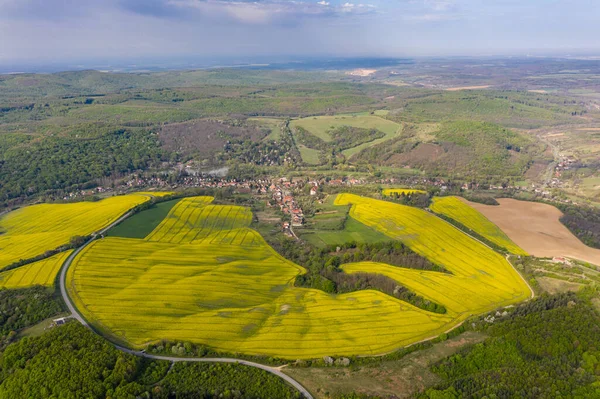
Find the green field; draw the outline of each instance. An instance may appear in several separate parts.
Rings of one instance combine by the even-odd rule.
[[[181,199],[174,199],[159,203],[154,205],[150,208],[136,214],[122,222],[108,231],[105,235],[109,236],[129,238],[144,238],[156,228],[168,214],[172,207],[176,205]]]
[[[67,276],[67,288],[76,305],[85,317],[101,331],[137,348],[164,339],[201,343],[223,351],[277,356],[294,359],[320,357],[326,355],[371,355],[384,353],[420,340],[439,335],[472,315],[526,299],[529,294],[527,287],[505,259],[453,227],[422,210],[356,196],[344,194],[337,197],[336,203],[342,205],[353,204],[350,213],[355,220],[349,223],[345,233],[350,237],[400,239],[413,249],[449,270],[452,274],[406,269],[374,262],[362,262],[344,265],[343,269],[349,273],[362,272],[380,273],[398,281],[420,295],[446,307],[447,314],[431,313],[378,291],[368,290],[334,296],[318,290],[294,287],[293,280],[305,269],[279,256],[256,231],[248,228],[253,217],[248,208],[210,204],[211,197],[194,197],[181,200],[154,231],[144,239],[110,237],[94,242],[78,255]],[[336,231],[326,241],[335,242]]]
[[[326,142],[332,141],[328,132],[332,129],[347,126],[366,129],[376,129],[386,134],[384,137],[344,150],[343,153],[346,157],[350,157],[365,148],[381,143],[397,136],[401,130],[402,126],[395,122],[387,120],[377,116],[367,115],[339,115],[335,116],[325,116],[311,117],[294,120],[290,123],[290,127],[301,127]]]
[[[325,247],[333,245],[341,245],[349,242],[366,243],[373,243],[390,241],[390,238],[384,234],[361,223],[352,218],[348,218],[342,230],[299,230],[298,234],[303,239],[318,247]]]
[[[299,146],[298,144],[298,149],[304,162],[311,165],[318,165],[320,162],[320,156],[321,152],[319,150],[306,147],[306,146],[300,144]]]
[[[280,140],[281,136],[281,130],[280,126],[284,121],[283,119],[269,118],[249,118],[248,121],[262,128],[269,129],[270,133],[262,141],[267,141],[272,140],[276,141]]]

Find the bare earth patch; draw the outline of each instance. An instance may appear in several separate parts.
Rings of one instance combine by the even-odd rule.
[[[565,292],[576,292],[584,285],[580,284],[571,282],[544,276],[535,277],[542,289],[550,294],[555,294]]]
[[[356,70],[346,72],[347,75],[365,77],[369,76],[371,75],[378,71],[375,69],[354,69]]]
[[[346,368],[338,367],[316,368],[284,368],[284,372],[296,379],[304,386],[318,399],[324,399],[354,392],[370,396],[376,396],[388,398],[403,398],[412,397],[415,393],[420,392],[440,382],[441,378],[430,371],[430,366],[434,363],[457,352],[466,346],[481,342],[487,337],[479,332],[469,331],[447,341],[436,343],[433,347],[412,353],[399,360],[382,362],[371,365]]]
[[[465,201],[471,206],[479,211],[499,227],[519,246],[532,255],[540,257],[568,257],[600,265],[600,250],[589,247],[584,244],[565,227],[559,220],[562,215],[561,211],[551,205],[510,199],[499,199],[500,206],[486,205]]]

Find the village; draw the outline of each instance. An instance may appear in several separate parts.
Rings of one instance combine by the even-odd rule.
[[[143,190],[218,189],[229,189],[240,194],[264,195],[268,198],[266,202],[268,207],[276,207],[283,215],[282,230],[287,236],[296,237],[293,228],[305,225],[305,214],[296,196],[305,192],[318,201],[319,193],[329,187],[347,187],[367,185],[418,187],[432,187],[442,192],[459,190],[464,192],[480,190],[500,191],[511,190],[527,191],[544,198],[566,203],[572,203],[569,199],[553,198],[548,188],[557,187],[561,171],[568,169],[576,161],[566,156],[555,168],[555,176],[546,187],[533,184],[529,186],[495,185],[487,185],[474,182],[456,185],[443,179],[431,178],[420,176],[404,176],[397,178],[355,178],[351,177],[335,178],[324,176],[310,179],[306,177],[285,177],[250,179],[240,179],[196,173],[180,173],[175,176],[171,173],[135,174],[108,185],[90,189],[73,191],[61,197],[62,201],[76,201],[92,196],[101,196]]]

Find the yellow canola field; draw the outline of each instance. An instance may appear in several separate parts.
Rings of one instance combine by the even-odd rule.
[[[67,275],[67,290],[82,314],[99,329],[137,347],[163,339],[201,343],[223,351],[279,356],[291,359],[318,357],[328,355],[373,355],[389,352],[406,345],[439,335],[456,325],[469,315],[528,298],[528,289],[504,259],[448,224],[423,211],[381,201],[343,195],[337,198],[340,204],[362,202],[352,208],[352,217],[360,217],[360,213],[382,211],[394,221],[380,219],[370,225],[385,233],[398,236],[390,223],[404,222],[397,228],[423,232],[427,225],[406,216],[414,210],[427,222],[432,218],[444,224],[434,226],[445,231],[440,238],[465,240],[456,248],[446,244],[441,254],[449,258],[460,258],[444,265],[458,274],[454,276],[435,272],[422,272],[369,262],[345,265],[347,272],[365,271],[385,274],[409,286],[408,280],[414,279],[413,291],[447,306],[448,314],[431,313],[377,291],[368,290],[340,295],[331,295],[318,290],[293,287],[294,278],[305,270],[278,255],[257,232],[247,227],[252,215],[241,207],[209,205],[211,198],[199,197],[182,200],[148,238],[138,239],[109,237],[94,242],[77,256]],[[463,255],[473,256],[477,266],[463,259]],[[433,253],[435,262],[439,257],[436,249]]]
[[[350,216],[361,222],[378,230],[392,238],[402,241],[414,251],[426,257],[431,261],[446,268],[451,274],[410,270],[400,268],[391,275],[388,268],[375,268],[381,273],[395,279],[413,290],[421,296],[432,299],[456,313],[465,314],[481,313],[489,309],[527,299],[532,293],[522,278],[504,257],[480,242],[472,238],[450,224],[421,209],[385,202],[350,194],[339,194],[335,201],[337,205],[351,205]],[[345,270],[350,271],[371,270],[371,267],[363,264],[345,266]]]
[[[447,216],[455,220],[494,243],[505,248],[511,253],[525,256],[529,255],[524,250],[519,247],[497,226],[478,211],[467,204],[457,197],[451,196],[446,197],[438,197],[434,198],[430,208],[433,212]]]
[[[150,199],[147,195],[132,194],[128,195],[111,197],[97,202],[82,202],[66,204],[42,204],[24,207],[0,217],[0,270],[5,267],[21,259],[29,259],[48,251],[69,243],[72,237],[78,235],[83,236],[91,234],[109,225],[130,209]]]
[[[382,194],[383,196],[387,196],[388,197],[394,194],[402,195],[403,194],[407,195],[415,193],[420,194],[426,194],[426,191],[422,190],[414,189],[394,188],[392,189],[383,189]]]
[[[4,272],[0,273],[0,288],[14,289],[19,288],[26,288],[36,285],[49,286],[53,286],[57,275],[66,258],[70,255],[72,251],[68,251],[62,252],[45,259],[32,263]]]
[[[175,194],[175,192],[165,191],[150,191],[146,192],[137,192],[134,194],[141,195],[147,195],[155,197],[163,197]]]
[[[165,218],[146,238],[146,240],[173,243],[187,243],[209,241],[213,243],[218,243],[222,241],[229,244],[248,243],[254,240],[253,236],[246,237],[246,229],[233,235],[228,232],[249,226],[252,220],[252,214],[249,208],[239,206],[221,205],[210,205],[214,197],[194,197],[183,199],[176,204]]]

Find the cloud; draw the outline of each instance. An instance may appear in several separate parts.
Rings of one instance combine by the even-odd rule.
[[[452,0],[425,0],[425,6],[437,12],[443,12],[447,11],[456,7],[456,2]]]
[[[338,6],[324,0],[317,2],[274,0],[250,1],[212,0],[168,0],[167,4],[182,10],[193,10],[205,16],[217,17],[225,15],[239,22],[254,24],[264,24],[278,20],[282,23],[296,24],[298,18],[305,18],[334,17],[352,15],[362,15],[374,12],[375,6],[368,4],[354,4],[348,3]]]
[[[458,54],[543,48],[571,48],[600,49],[596,38],[600,35],[600,8],[589,7],[594,0],[572,0],[568,2],[536,0],[287,0],[0,0],[0,38],[0,64],[15,65],[14,60],[48,60],[55,62],[90,59],[106,60],[145,57],[170,60],[177,57],[181,59],[231,57],[264,55],[387,56]],[[543,2],[544,14],[538,11]]]

